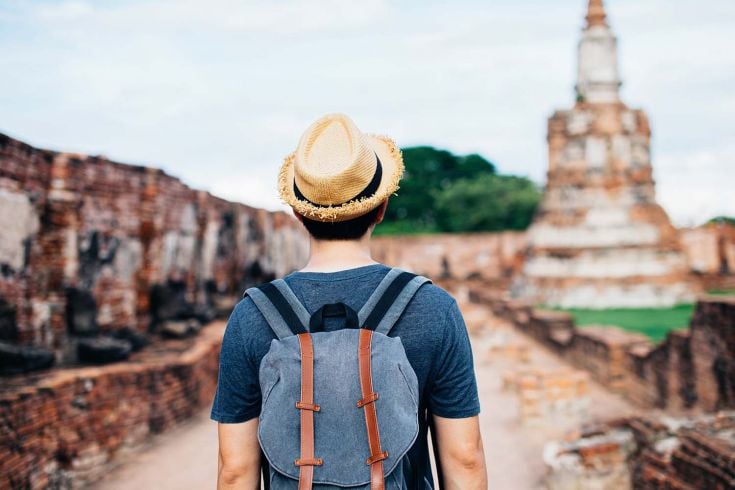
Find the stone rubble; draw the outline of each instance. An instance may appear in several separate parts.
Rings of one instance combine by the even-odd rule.
[[[658,417],[636,417],[618,420],[587,429],[585,433],[568,441],[552,441],[547,444],[544,451],[544,459],[547,466],[546,486],[552,490],[592,489],[609,490],[657,490],[661,489],[680,490],[727,490],[735,488],[735,412],[723,412],[715,414],[694,416],[688,418]]]
[[[630,431],[614,428],[605,433],[594,433],[573,441],[554,441],[547,443],[544,449],[544,461],[547,467],[546,488],[550,490],[623,490],[631,489],[631,477],[627,459],[635,446],[634,438]]]
[[[513,372],[504,378],[504,387],[515,392],[519,399],[519,417],[523,425],[532,426],[548,426],[556,424],[563,420],[575,419],[583,422],[587,420],[588,416],[590,400],[588,393],[589,376],[585,372],[568,369],[545,370],[541,369],[529,369]]]

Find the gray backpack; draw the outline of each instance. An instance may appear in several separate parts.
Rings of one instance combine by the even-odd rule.
[[[270,469],[264,473],[266,487],[277,489],[373,489],[406,489],[402,461],[418,436],[419,391],[417,377],[408,360],[400,338],[387,336],[420,286],[431,280],[393,267],[385,276],[358,313],[343,303],[325,304],[312,314],[308,312],[283,279],[246,290],[276,335],[260,364],[259,379],[263,399],[257,438]],[[345,316],[345,328],[333,331],[324,331],[324,317]]]

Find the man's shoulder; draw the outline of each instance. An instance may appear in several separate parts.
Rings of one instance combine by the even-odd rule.
[[[433,283],[427,283],[421,286],[416,293],[408,308],[415,311],[419,310],[424,311],[438,313],[446,313],[456,302],[455,298],[447,291],[442,287],[437,285]]]
[[[244,315],[257,311],[255,304],[251,297],[248,295],[243,295],[240,299],[236,304],[233,310],[233,315],[236,315],[241,318]]]
[[[253,327],[260,325],[267,326],[265,319],[251,297],[245,294],[238,302],[233,309],[230,318],[242,326],[247,326],[247,328],[243,328],[244,331],[249,331],[260,330]]]

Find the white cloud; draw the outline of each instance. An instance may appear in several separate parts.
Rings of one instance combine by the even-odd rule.
[[[691,226],[699,224],[714,216],[735,214],[735,153],[735,141],[725,146],[710,149],[660,155],[655,175],[658,183],[658,197],[660,202],[667,210],[676,224],[682,226]]]
[[[162,166],[191,184],[228,197],[271,208],[279,207],[274,182],[282,157],[294,147],[303,128],[324,112],[341,111],[351,114],[363,130],[390,134],[402,145],[433,144],[461,152],[478,151],[495,161],[502,170],[524,174],[542,182],[546,168],[545,123],[552,110],[571,106],[576,47],[586,1],[576,0],[509,2],[389,2],[378,0],[235,1],[153,0],[28,2],[9,0],[0,5],[0,128],[35,145],[108,155],[116,160]],[[618,0],[609,6],[613,27],[619,35],[625,99],[633,106],[644,106],[652,120],[654,166],[662,202],[679,224],[701,219],[713,211],[735,214],[735,199],[727,199],[729,182],[715,176],[731,175],[734,104],[735,59],[723,54],[735,51],[730,19],[735,15],[735,4],[729,0],[711,1],[706,9],[698,1]],[[691,186],[687,206],[677,199],[686,183]]]

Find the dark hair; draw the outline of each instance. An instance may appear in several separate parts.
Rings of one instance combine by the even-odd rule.
[[[335,222],[322,222],[313,220],[302,216],[302,221],[307,230],[314,238],[322,240],[353,240],[358,239],[364,236],[370,226],[375,223],[382,205],[380,205],[365,214],[359,216],[345,221]]]

